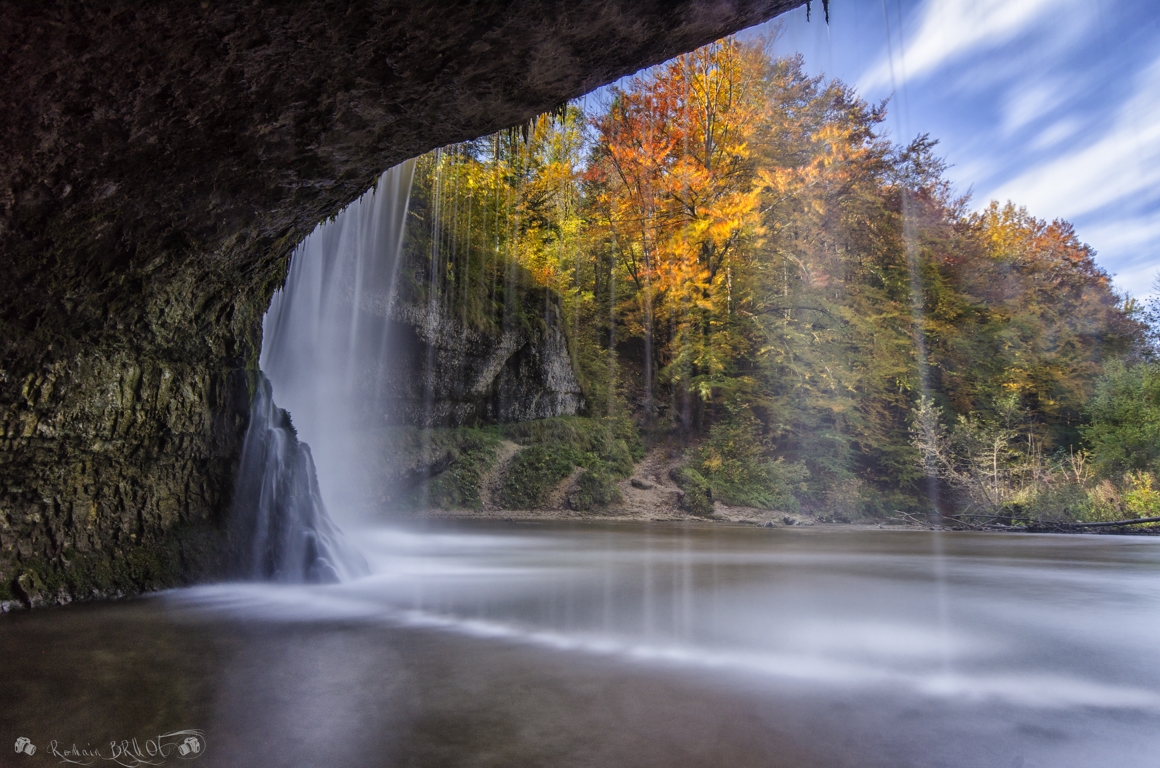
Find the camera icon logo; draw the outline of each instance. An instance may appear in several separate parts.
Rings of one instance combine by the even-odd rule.
[[[194,736],[189,736],[177,746],[177,750],[180,756],[184,757],[197,755],[201,752],[203,747],[198,737]]]
[[[35,753],[36,748],[27,737],[19,737],[15,743],[15,753],[23,753],[31,756]]]

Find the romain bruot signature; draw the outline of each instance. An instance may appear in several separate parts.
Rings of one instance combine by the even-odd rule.
[[[97,746],[86,744],[83,748],[74,743],[65,743],[53,739],[40,754],[57,759],[60,763],[85,766],[100,764],[111,764],[131,768],[162,765],[169,759],[192,760],[204,755],[207,745],[204,732],[200,730],[179,730],[140,741],[136,738],[110,742]],[[31,756],[37,753],[37,748],[28,737],[19,737],[15,745],[15,752]]]

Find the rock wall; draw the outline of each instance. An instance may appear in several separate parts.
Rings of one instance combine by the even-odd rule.
[[[164,3],[0,0],[0,480],[0,602],[59,600],[151,588],[212,574],[233,478],[260,339],[260,318],[295,246],[313,227],[364,192],[383,169],[426,150],[512,126],[606,82],[802,4],[800,0],[549,0],[438,2],[358,0],[342,3],[224,0],[212,3]],[[555,382],[562,369],[525,344],[491,399],[469,388],[472,406],[514,416],[540,412],[543,403],[517,391],[523,376],[536,369]]]
[[[431,312],[427,307],[403,304],[396,311],[397,376],[392,379],[390,418],[394,424],[425,427],[448,426],[454,427],[518,421],[581,413],[584,406],[583,393],[571,361],[567,340],[563,331],[558,299],[542,288],[523,298],[546,307],[542,315],[512,323],[495,334],[470,328],[446,311]]]
[[[0,608],[125,594],[203,580],[222,572],[226,547],[224,529],[257,366],[262,314],[276,278],[268,274],[248,296],[224,284],[221,275],[208,274],[202,285],[179,290],[169,285],[169,303],[155,300],[127,310],[132,320],[106,334],[77,340],[57,335],[36,355],[13,355],[0,370]]]
[[[169,585],[215,573],[221,565],[220,511],[232,492],[235,448],[244,430],[249,392],[245,377],[238,370],[224,376],[185,361],[141,360],[139,354],[123,353],[112,358],[93,353],[56,361],[22,383],[23,408],[8,408],[1,414],[0,469],[4,479],[0,494],[0,545],[8,568],[0,599],[31,604],[129,593]]]

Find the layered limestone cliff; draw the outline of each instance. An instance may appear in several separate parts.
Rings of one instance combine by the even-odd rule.
[[[580,413],[584,406],[583,393],[572,364],[562,325],[558,300],[542,288],[521,296],[527,303],[541,303],[547,307],[543,315],[510,324],[491,333],[472,328],[449,313],[403,303],[394,313],[397,324],[395,350],[396,375],[392,377],[390,419],[394,424],[425,427],[440,426],[462,426],[519,421]]]
[[[0,1],[0,455],[0,602],[30,604],[144,589],[201,578],[215,572],[260,345],[260,320],[294,247],[312,228],[364,192],[383,169],[426,150],[514,125],[611,80],[802,4],[800,0],[526,0],[512,3],[355,0],[342,4],[240,0],[177,4],[46,2]],[[432,380],[447,388],[448,417],[526,418],[560,406],[576,395],[561,364],[561,339],[548,335],[540,346],[504,336],[492,351],[454,368],[475,376],[470,385],[439,375]],[[455,355],[455,331],[416,335]],[[502,357],[497,379],[486,376]]]

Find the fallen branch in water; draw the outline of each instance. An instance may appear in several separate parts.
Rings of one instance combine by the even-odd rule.
[[[1107,522],[1079,523],[1070,523],[1070,525],[1087,528],[1094,527],[1114,527],[1127,526],[1160,522],[1160,516],[1155,517],[1131,519]]]
[[[970,514],[946,515],[928,520],[924,520],[900,510],[895,510],[896,515],[890,519],[932,529],[949,527],[954,530],[1019,532],[1077,532],[1093,528],[1119,528],[1160,523],[1160,516],[1153,517],[1101,522],[1086,522],[1056,521],[991,514]],[[966,518],[980,519],[985,522],[976,522]],[[986,522],[1002,520],[1006,522]],[[1016,521],[1023,525],[1013,525]],[[949,521],[953,526],[945,525]]]
[[[901,523],[934,528],[933,523],[929,520],[922,520],[910,514],[900,510],[895,510],[896,516],[887,519],[897,521]]]

